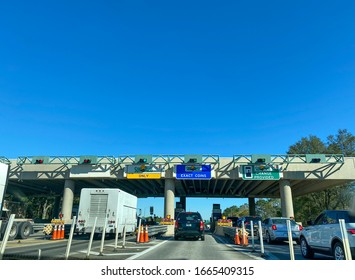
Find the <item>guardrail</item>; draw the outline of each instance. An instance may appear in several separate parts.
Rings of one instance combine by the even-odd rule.
[[[236,233],[236,229],[238,228],[234,227],[229,227],[225,226],[224,225],[223,230],[224,235],[228,237],[233,239]]]
[[[42,231],[47,224],[50,224],[50,222],[46,223],[34,223],[33,226],[33,231],[35,232]]]
[[[169,228],[165,225],[155,225],[153,226],[149,226],[148,229],[148,236],[151,237],[159,236],[165,234],[167,232],[167,228]]]

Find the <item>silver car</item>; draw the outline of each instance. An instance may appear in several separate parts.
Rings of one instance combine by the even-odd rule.
[[[300,236],[301,244],[301,252],[304,258],[312,259],[315,253],[319,253],[327,255],[332,255],[337,260],[341,260],[345,259],[345,252],[339,223],[339,219],[344,219],[346,228],[348,235],[348,239],[351,253],[353,259],[355,256],[355,216],[347,210],[325,210],[318,216],[314,222],[309,221],[307,226],[303,229]]]
[[[278,217],[271,217],[266,219],[265,219],[262,224],[262,229],[263,237],[266,241],[266,242],[270,244],[277,241],[288,241],[287,222],[287,220],[290,220],[291,230],[293,242],[295,240],[298,245],[299,243],[300,231],[302,230],[302,226],[298,224],[293,220],[288,219],[290,218]]]

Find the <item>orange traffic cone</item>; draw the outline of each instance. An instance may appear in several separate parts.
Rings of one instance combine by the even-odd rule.
[[[57,239],[61,239],[61,230],[62,232],[61,228],[61,224],[58,224],[57,237]]]
[[[61,230],[60,239],[64,239],[65,235],[65,229],[64,231],[65,227],[63,222],[61,225]]]
[[[236,230],[235,239],[234,238],[235,245],[240,245],[240,239],[238,231],[238,227]]]
[[[139,239],[139,243],[144,243],[144,228],[145,227],[141,226],[140,235]]]
[[[55,223],[52,235],[52,240],[54,240],[58,239],[58,231],[57,226]]]
[[[147,224],[145,229],[144,236],[144,242],[149,242],[148,228]]]
[[[248,239],[246,231],[242,237],[242,245],[244,246],[248,246]]]

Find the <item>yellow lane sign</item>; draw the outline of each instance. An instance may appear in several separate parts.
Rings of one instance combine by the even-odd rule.
[[[161,177],[161,173],[128,173],[127,175],[127,179],[160,179]]]

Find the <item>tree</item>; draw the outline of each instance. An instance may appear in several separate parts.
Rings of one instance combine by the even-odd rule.
[[[249,215],[249,207],[247,203],[244,204],[239,207],[235,205],[227,208],[223,211],[222,215],[228,217],[240,217]]]
[[[239,207],[234,205],[234,206],[229,207],[224,210],[223,212],[223,216],[230,217],[238,217],[239,211]]]
[[[42,217],[40,218],[45,219],[49,218],[48,217],[49,210],[52,209],[52,204],[48,203],[48,199],[45,199],[45,201],[42,207]]]
[[[331,188],[315,193],[308,194],[294,199],[294,208],[296,215],[296,219],[305,222],[313,218],[325,209],[345,209],[349,207],[351,198],[354,193],[354,183],[343,185],[333,188]],[[289,148],[288,154],[310,154],[314,153],[327,154],[342,154],[345,156],[355,156],[355,137],[345,129],[339,129],[337,135],[331,135],[327,137],[327,142],[325,143],[317,137],[312,135],[303,138]]]
[[[301,140],[289,147],[289,151],[286,153],[291,154],[307,154],[326,153],[327,149],[325,144],[323,143],[321,139],[315,136],[311,135],[308,138],[306,137],[301,138]]]
[[[267,217],[278,217],[282,216],[281,211],[281,204],[280,199],[258,199],[255,204],[256,209],[255,209],[257,215],[262,217],[263,219]]]
[[[345,129],[341,130],[341,128],[336,136],[332,135],[328,136],[327,141],[328,139],[328,145],[327,152],[329,153],[338,154],[342,154],[345,156],[355,156],[355,136],[353,135]]]

